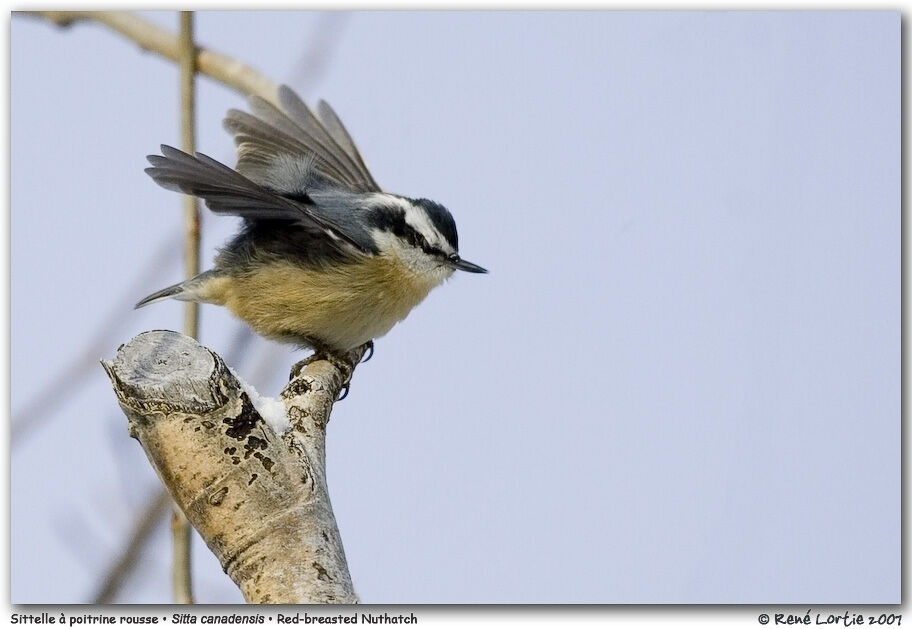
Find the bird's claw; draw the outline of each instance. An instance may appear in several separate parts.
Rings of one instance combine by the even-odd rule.
[[[293,380],[298,377],[303,369],[313,361],[309,360],[313,357],[308,357],[294,364],[291,368],[289,376],[289,381]]]
[[[338,402],[344,400],[348,396],[350,389],[350,381],[343,384],[337,397],[335,401]]]
[[[295,363],[291,368],[289,380],[291,380],[299,376],[301,372],[305,368],[312,363],[322,360],[328,360],[327,355],[319,351],[315,351],[315,353]]]
[[[375,341],[371,340],[367,342],[367,350],[365,354],[359,362],[364,363],[368,362],[373,357],[374,353],[374,342]]]

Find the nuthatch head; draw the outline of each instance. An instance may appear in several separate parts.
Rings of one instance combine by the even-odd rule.
[[[350,135],[329,105],[321,101],[315,116],[292,90],[282,85],[278,92],[280,109],[257,97],[250,98],[251,114],[231,109],[223,123],[237,143],[238,163],[234,170],[202,154],[190,155],[163,144],[161,156],[148,156],[152,166],[145,171],[162,187],[201,198],[214,213],[242,217],[242,230],[219,251],[212,269],[186,281],[153,293],[139,302],[137,308],[167,298],[223,305],[263,336],[321,350],[345,352],[385,334],[456,270],[485,274],[485,269],[459,257],[456,225],[449,211],[438,203],[383,192],[368,171]]]

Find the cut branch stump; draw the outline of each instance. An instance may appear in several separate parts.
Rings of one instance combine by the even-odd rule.
[[[254,406],[248,390],[216,354],[186,336],[171,331],[151,331],[140,334],[119,349],[112,362],[102,362],[127,419],[130,435],[137,439],[175,501],[250,603],[357,603],[327,489],[325,469],[325,430],[333,404],[366,349],[366,345],[335,360],[313,360],[296,369],[281,395],[291,427],[283,433],[274,431]]]

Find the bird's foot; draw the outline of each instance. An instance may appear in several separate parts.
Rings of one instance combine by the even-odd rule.
[[[291,369],[290,374],[290,380],[300,375],[301,371],[309,365],[315,362],[322,361],[326,361],[331,363],[335,367],[344,373],[350,369],[350,367],[343,357],[342,358],[330,351],[318,349],[313,354],[294,364]]]

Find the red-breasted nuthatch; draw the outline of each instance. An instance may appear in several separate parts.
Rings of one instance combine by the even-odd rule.
[[[152,166],[145,171],[162,187],[200,197],[215,214],[243,217],[242,230],[218,252],[213,268],[193,278],[151,294],[136,304],[137,308],[168,298],[223,305],[263,336],[323,351],[345,352],[385,334],[456,270],[485,274],[483,268],[460,258],[456,227],[450,212],[438,203],[383,192],[368,171],[350,135],[329,105],[320,101],[316,117],[291,89],[282,85],[278,92],[280,109],[257,97],[250,98],[251,114],[231,109],[223,124],[234,137],[238,151],[236,171],[198,152],[195,157],[163,144],[161,156],[148,156]]]

